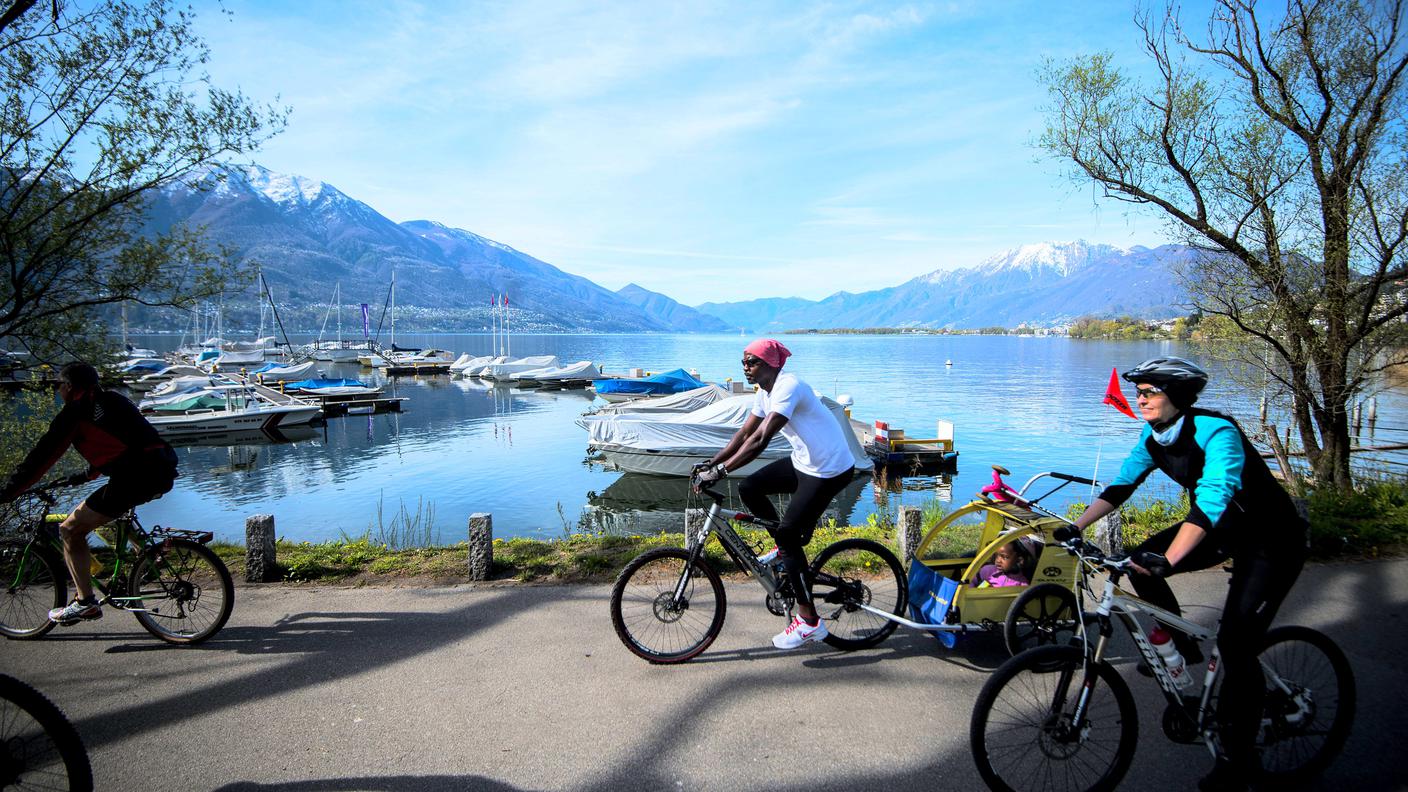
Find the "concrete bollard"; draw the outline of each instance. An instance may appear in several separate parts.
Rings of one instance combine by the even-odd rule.
[[[246,570],[245,577],[247,582],[271,582],[278,579],[275,538],[275,521],[273,515],[261,514],[246,517]]]
[[[1123,520],[1120,511],[1117,509],[1095,523],[1096,534],[1095,539],[1096,545],[1105,548],[1107,553],[1116,554],[1124,552],[1123,539]]]
[[[492,537],[492,515],[488,513],[475,513],[470,515],[468,522],[468,575],[470,580],[481,581],[489,579],[493,563]]]
[[[703,509],[686,509],[685,529],[687,533],[692,534],[702,528],[708,513]]]
[[[922,510],[918,507],[901,505],[899,509],[899,523],[897,533],[897,538],[902,562],[907,562],[914,557],[917,548],[922,538]]]

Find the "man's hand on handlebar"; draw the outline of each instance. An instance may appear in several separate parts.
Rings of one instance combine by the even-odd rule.
[[[691,483],[693,490],[697,493],[713,485],[726,476],[727,471],[722,464],[709,465],[705,462],[705,466],[701,471],[697,465],[695,470],[691,475]]]

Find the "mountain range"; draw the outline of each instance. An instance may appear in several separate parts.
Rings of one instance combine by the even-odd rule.
[[[491,327],[490,295],[508,295],[514,330],[548,332],[731,332],[739,328],[759,333],[805,328],[921,327],[944,328],[1059,324],[1085,315],[1167,317],[1187,313],[1174,269],[1196,254],[1181,246],[1124,249],[1081,242],[1035,244],[1002,253],[970,268],[936,270],[893,287],[860,293],[838,292],[820,301],[779,297],[688,307],[667,296],[631,284],[615,292],[496,241],[426,219],[397,223],[326,183],[250,165],[212,168],[150,197],[149,224],[157,231],[179,222],[202,226],[210,242],[228,247],[241,262],[260,266],[289,329],[316,327],[337,283],[347,304],[369,303],[375,317],[389,300],[388,287],[395,272],[398,327],[409,330],[472,331]],[[239,314],[241,302],[227,298],[227,317]],[[242,309],[248,313],[254,304],[252,289]]]

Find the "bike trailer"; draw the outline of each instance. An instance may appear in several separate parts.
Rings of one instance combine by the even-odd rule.
[[[982,497],[947,515],[925,535],[916,548],[909,575],[911,614],[948,647],[953,647],[957,633],[1000,629],[1013,603],[1029,586],[975,587],[971,585],[985,565],[990,564],[997,551],[1009,542],[1027,537],[1038,549],[1030,585],[1051,582],[1070,588],[1075,585],[1076,560],[1054,543],[1051,532],[1065,523],[1012,504]],[[977,550],[947,555],[937,549],[940,536],[957,525],[973,525],[974,518],[982,520]]]

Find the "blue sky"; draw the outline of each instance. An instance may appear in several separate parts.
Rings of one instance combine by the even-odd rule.
[[[1164,243],[1162,224],[1069,181],[1029,144],[1041,130],[1045,93],[1033,76],[1043,57],[1110,50],[1131,66],[1143,66],[1131,2],[539,2],[290,2],[223,0],[225,10],[207,0],[197,5],[201,31],[213,50],[209,70],[215,84],[293,107],[289,128],[252,159],[268,168],[326,181],[396,221],[431,219],[494,239],[614,290],[631,281],[689,304],[778,296],[812,297],[891,286],[936,269],[963,267],[1024,243],[1081,239],[1126,247]]]

